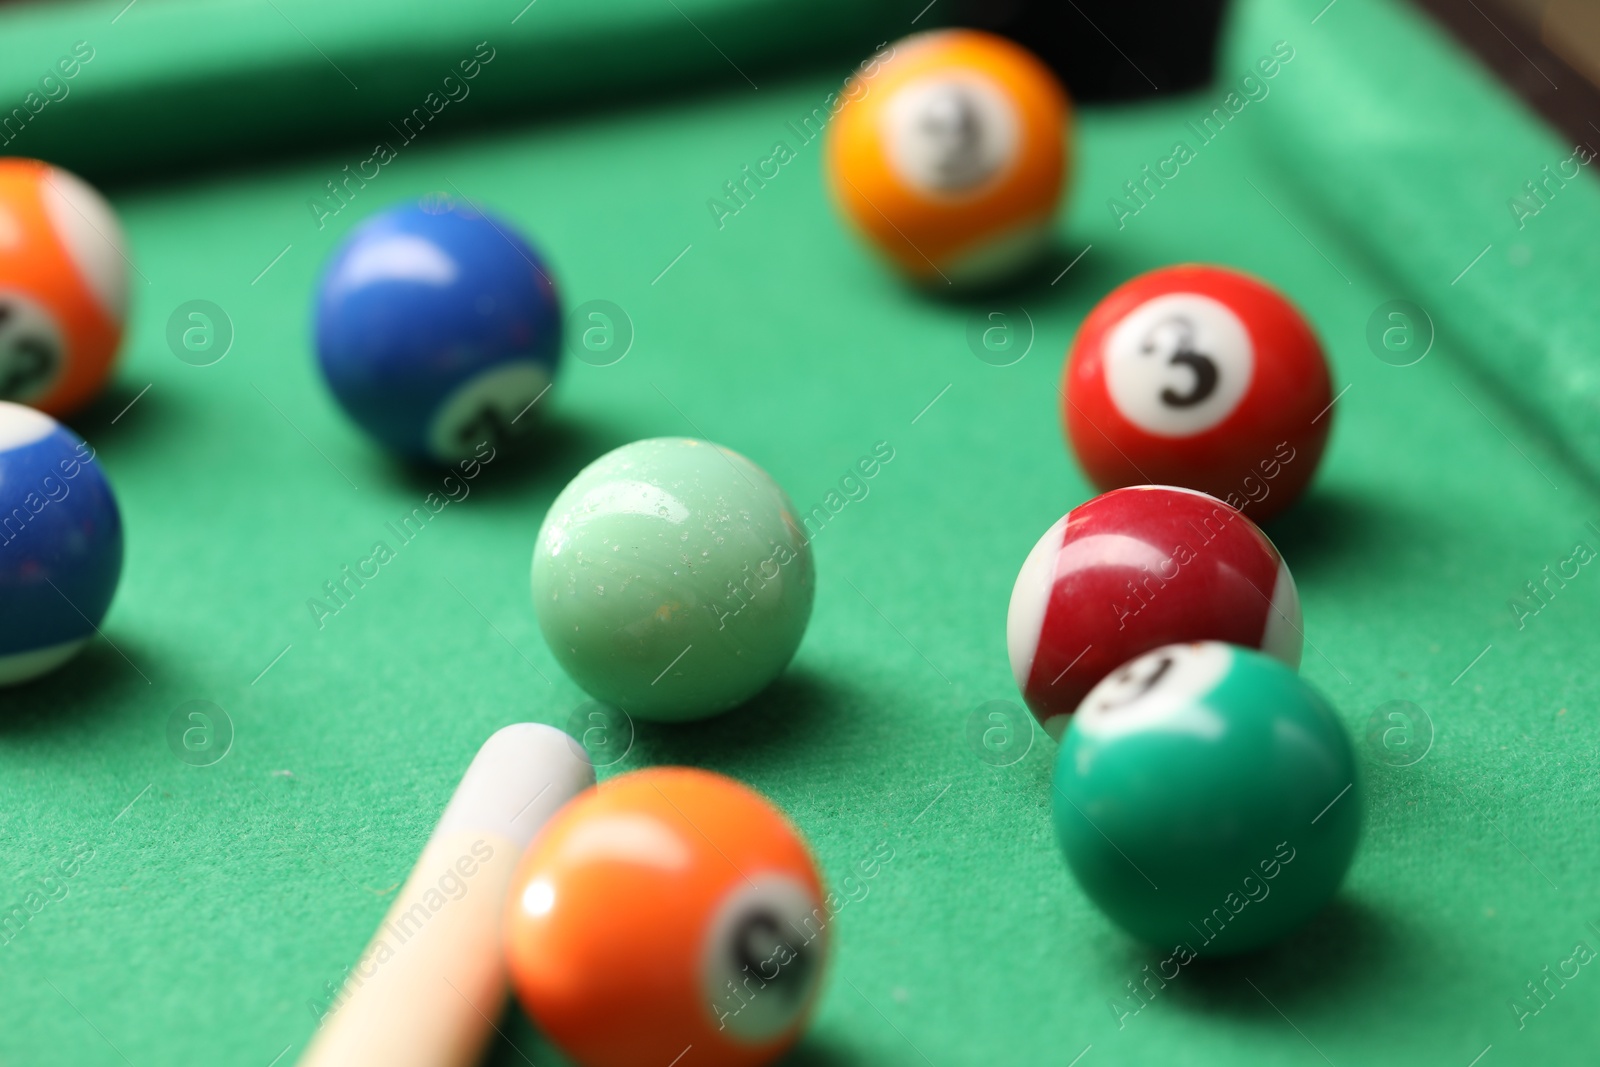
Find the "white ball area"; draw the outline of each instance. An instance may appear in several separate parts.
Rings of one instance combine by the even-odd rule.
[[[909,187],[928,193],[950,196],[968,194],[1002,174],[1017,158],[1020,124],[1014,106],[997,83],[973,71],[958,71],[912,81],[896,92],[883,109],[883,139],[892,169]]]
[[[768,873],[740,880],[719,906],[707,928],[701,947],[700,984],[711,1017],[733,1040],[761,1045],[788,1031],[806,1011],[817,988],[826,956],[828,914],[803,884],[791,877]]]
[[[1302,612],[1296,584],[1285,562],[1280,560],[1260,650],[1297,670],[1302,660],[1304,642]]]
[[[466,381],[446,398],[434,415],[428,434],[430,452],[437,459],[448,462],[473,456],[481,443],[495,444],[521,436],[532,424],[535,418],[531,408],[552,383],[544,365],[528,360],[519,360],[494,367]]]
[[[1159,725],[1168,730],[1181,729],[1202,736],[1220,736],[1223,725],[1199,698],[1214,688],[1227,673],[1235,657],[1231,647],[1218,641],[1165,646],[1135,658],[1099,682],[1080,703],[1074,718],[1077,729],[1086,737],[1106,738]]]
[[[1043,622],[1052,595],[1056,567],[1063,541],[1064,529],[1070,515],[1063,517],[1050,527],[1035,545],[1023,563],[1013,588],[1008,610],[1006,631],[1009,656],[1014,678],[1019,690],[1025,690],[1041,635]]]
[[[1217,300],[1195,293],[1174,293],[1156,297],[1137,307],[1117,324],[1106,339],[1102,357],[1107,388],[1115,408],[1136,427],[1159,437],[1179,438],[1195,435],[1218,425],[1232,413],[1251,387],[1255,365],[1255,354],[1249,332],[1237,314]]]
[[[70,172],[53,167],[46,172],[41,192],[42,202],[55,232],[102,308],[116,324],[124,323],[127,311],[129,282],[126,239],[111,206],[97,191]]]
[[[21,404],[0,401],[0,451],[7,451],[28,445],[43,439],[57,428],[57,422],[49,416]]]

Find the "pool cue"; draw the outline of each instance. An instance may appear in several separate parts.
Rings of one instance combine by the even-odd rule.
[[[300,1062],[301,1067],[465,1067],[478,1061],[504,1005],[507,980],[500,934],[509,884],[528,843],[560,806],[595,782],[593,768],[579,743],[554,727],[522,722],[500,729],[485,742],[462,778],[410,876],[341,990]]]

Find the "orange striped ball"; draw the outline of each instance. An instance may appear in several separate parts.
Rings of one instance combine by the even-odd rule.
[[[943,30],[910,36],[864,63],[845,86],[843,100],[829,128],[826,165],[834,198],[856,230],[914,280],[937,285],[985,282],[1019,269],[1043,248],[1070,169],[1070,101],[1054,74],[1027,50],[1003,38],[972,30]]]
[[[127,311],[129,262],[121,228],[109,204],[98,192],[70,172],[33,159],[0,158],[0,399],[22,403],[59,417],[78,409],[97,394],[109,376],[121,338]]]

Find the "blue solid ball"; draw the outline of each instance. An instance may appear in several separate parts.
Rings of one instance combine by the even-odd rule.
[[[93,636],[106,613],[118,583],[123,557],[122,526],[114,495],[89,445],[46,415],[22,405],[0,401],[0,686],[22,682],[52,670],[72,656]]]
[[[336,398],[349,415],[380,443],[403,457],[449,462],[479,453],[483,445],[507,441],[525,432],[535,418],[532,408],[552,382],[561,353],[561,315],[557,291],[543,258],[508,223],[452,202],[431,200],[387,210],[360,224],[335,252],[319,286],[315,314],[316,345],[321,368]]]

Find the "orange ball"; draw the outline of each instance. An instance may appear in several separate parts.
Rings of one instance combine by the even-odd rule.
[[[799,1036],[818,992],[829,937],[822,885],[806,845],[784,816],[760,795],[730,778],[691,768],[657,768],[621,775],[575,798],[540,832],[513,880],[506,924],[506,943],[512,982],[525,1009],[545,1034],[583,1067],[629,1067],[671,1064],[691,1046],[696,1067],[750,1067],[775,1061]]]
[[[851,223],[877,248],[915,280],[931,283],[980,283],[1016,270],[1044,247],[1069,169],[1070,102],[1055,75],[1026,49],[1004,38],[970,29],[919,33],[894,43],[886,59],[870,58],[845,85],[842,104],[829,127],[826,165],[834,197]]]
[[[0,157],[0,399],[23,403],[57,416],[71,413],[97,394],[110,373],[123,330],[128,302],[128,261],[122,230],[109,204],[97,191],[69,172],[35,160]]]

